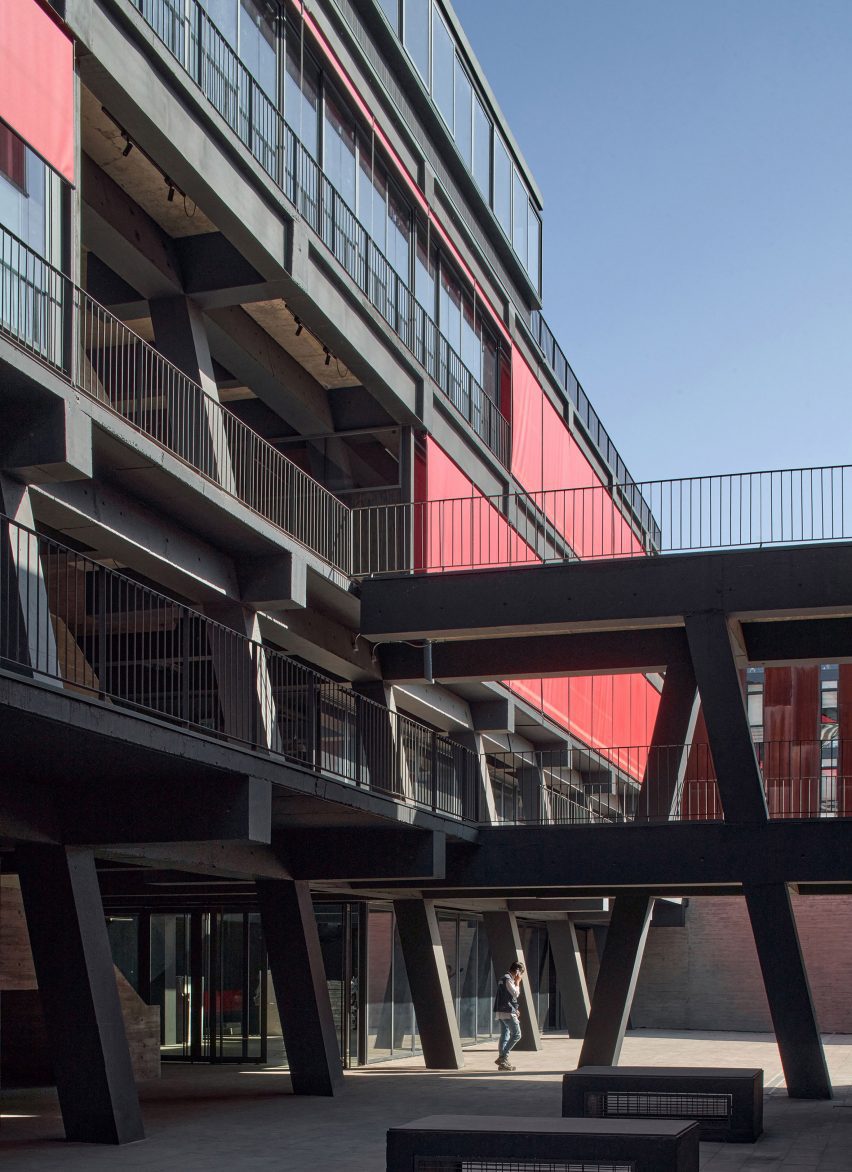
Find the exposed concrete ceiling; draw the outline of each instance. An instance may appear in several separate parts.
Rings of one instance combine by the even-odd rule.
[[[327,352],[323,343],[305,327],[299,328],[299,321],[281,299],[246,304],[242,307],[268,334],[286,350],[327,390],[361,385],[360,381],[333,353]]]
[[[88,89],[81,87],[81,135],[83,150],[120,186],[173,238],[216,232],[216,226],[194,203],[175,190],[173,199],[168,201],[169,187],[166,176],[136,146],[125,156],[127,141],[118,125],[104,110],[100,103]]]

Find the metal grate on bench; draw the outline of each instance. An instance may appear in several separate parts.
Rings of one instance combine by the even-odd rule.
[[[635,1172],[636,1166],[633,1162],[603,1163],[593,1163],[572,1161],[568,1162],[514,1161],[489,1160],[485,1161],[418,1159],[415,1163],[415,1172]]]
[[[586,1092],[586,1116],[601,1118],[628,1118],[645,1117],[729,1121],[732,1111],[732,1094],[697,1093],[635,1092]]]

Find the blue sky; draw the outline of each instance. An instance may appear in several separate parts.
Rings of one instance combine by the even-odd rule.
[[[852,0],[523,0],[454,0],[454,6],[544,196],[544,313],[634,476],[641,480],[706,473],[852,462]]]

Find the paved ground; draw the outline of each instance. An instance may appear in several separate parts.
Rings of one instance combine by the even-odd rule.
[[[419,1058],[384,1064],[347,1074],[343,1091],[332,1100],[294,1098],[286,1072],[267,1069],[170,1066],[161,1080],[140,1087],[148,1140],[119,1149],[65,1143],[54,1092],[8,1091],[1,1096],[0,1165],[3,1169],[136,1169],[181,1172],[268,1169],[289,1172],[384,1172],[385,1128],[433,1113],[560,1115],[560,1073],[576,1066],[580,1042],[550,1035],[539,1053],[517,1053],[515,1073],[498,1074],[493,1064],[494,1048],[482,1046],[465,1052],[466,1068],[458,1072],[425,1072]],[[764,1138],[756,1145],[701,1144],[701,1169],[722,1172],[781,1169],[785,1172],[852,1172],[852,1036],[829,1035],[824,1039],[836,1097],[830,1102],[792,1101],[785,1094],[776,1045],[770,1035],[636,1031],[625,1040],[622,1064],[649,1065],[763,1066],[767,1091]]]

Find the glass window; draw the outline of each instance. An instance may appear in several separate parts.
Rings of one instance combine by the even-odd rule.
[[[512,242],[516,253],[526,268],[527,260],[528,207],[529,201],[523,181],[517,171],[513,170],[512,233]]]
[[[237,6],[238,0],[201,0],[201,5],[226,42],[233,48],[237,50]]]
[[[393,189],[388,189],[387,244],[386,257],[406,286],[410,281],[411,225],[411,215],[409,207]]]
[[[10,129],[0,122],[0,224],[22,240],[42,258],[59,267],[61,262],[61,200],[62,180]]]
[[[382,253],[386,253],[387,245],[387,180],[383,168],[373,166],[372,145],[362,138],[359,147],[359,171],[358,216],[365,229]]]
[[[330,181],[350,208],[354,208],[356,200],[356,132],[354,122],[336,98],[326,88],[324,109],[323,168]]]
[[[471,83],[458,58],[455,60],[455,84],[456,118],[455,135],[457,146],[469,170],[472,165],[473,144],[472,139],[472,106],[473,96]]]
[[[494,175],[493,208],[498,221],[509,237],[511,230],[511,178],[512,170],[508,153],[500,137],[495,131],[493,138],[494,148]]]
[[[528,258],[527,269],[535,287],[539,291],[540,283],[541,226],[541,221],[530,200],[528,207]]]
[[[442,261],[441,266],[439,294],[439,317],[438,324],[441,331],[453,349],[460,355],[461,349],[462,291],[452,272]]]
[[[435,318],[436,314],[435,298],[436,294],[436,276],[437,262],[436,253],[434,248],[427,249],[427,234],[424,227],[418,225],[415,267],[415,297],[431,318]]]
[[[410,57],[423,79],[428,85],[429,73],[429,21],[430,11],[429,0],[403,0],[403,43]]]
[[[433,7],[432,80],[432,97],[445,122],[452,132],[454,126],[454,66],[455,56],[454,43],[437,7]]]
[[[314,158],[318,157],[319,143],[319,70],[306,50],[303,62],[299,33],[296,29],[287,37],[285,109],[287,121],[303,145]]]
[[[399,34],[399,0],[379,0],[380,6],[392,27],[395,33]]]
[[[461,328],[461,344],[460,357],[480,385],[482,381],[482,349],[475,316],[473,300],[465,296],[463,300],[463,308]]]
[[[482,104],[477,97],[473,99],[473,158],[472,165],[473,175],[476,182],[486,199],[490,198],[491,123]]]
[[[239,54],[242,61],[251,74],[268,96],[275,100],[277,95],[276,38],[274,21],[269,12],[255,0],[241,0],[239,18]]]

